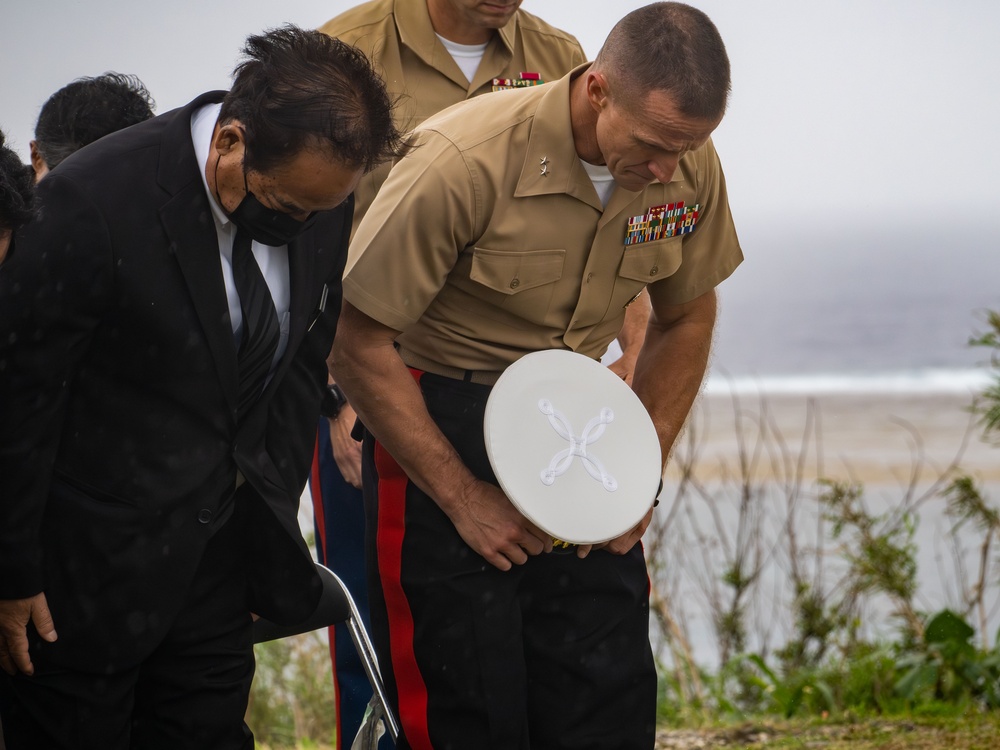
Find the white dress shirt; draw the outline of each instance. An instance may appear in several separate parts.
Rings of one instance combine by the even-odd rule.
[[[191,125],[192,139],[200,173],[211,208],[217,233],[222,274],[226,290],[234,340],[238,348],[242,333],[242,312],[232,270],[232,258],[233,244],[237,229],[208,187],[206,172],[214,129],[221,107],[221,103],[205,105],[192,114]],[[290,284],[287,245],[273,247],[252,241],[252,251],[265,279],[273,300],[279,323],[280,337],[271,368],[272,372],[286,349],[289,331]]]

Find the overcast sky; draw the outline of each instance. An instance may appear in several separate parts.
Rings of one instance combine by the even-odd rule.
[[[792,249],[779,241],[792,230],[837,238],[845,249],[863,256],[857,245],[871,227],[925,228],[928,236],[939,236],[940,250],[926,259],[928,276],[947,260],[955,239],[947,227],[959,225],[983,242],[974,252],[1000,257],[1000,95],[1000,1],[958,0],[947,4],[925,0],[706,0],[694,3],[712,16],[727,44],[734,72],[731,106],[715,137],[727,177],[731,202],[748,262],[729,286],[772,296],[766,285],[788,289],[775,270]],[[203,91],[226,87],[245,36],[287,22],[313,28],[354,4],[348,0],[167,0],[156,4],[138,0],[5,0],[0,15],[0,126],[25,160],[39,107],[50,94],[75,78],[111,70],[138,75],[153,93],[159,113],[184,104]],[[643,2],[626,0],[525,0],[523,7],[576,35],[592,57],[617,19]],[[982,291],[968,306],[994,304],[996,282],[980,278]],[[964,341],[964,325],[952,338]],[[801,290],[808,301],[815,293]]]
[[[990,0],[960,0],[946,4],[924,0],[709,0],[695,3],[715,20],[728,46],[735,81],[730,109],[715,138],[724,161],[737,218],[804,209],[882,211],[935,206],[962,212],[1000,209],[1000,150],[996,139],[1000,116],[1000,3]],[[38,109],[47,96],[76,77],[112,70],[137,74],[149,87],[161,112],[183,104],[204,90],[226,87],[242,41],[249,34],[287,21],[312,28],[353,4],[347,0],[197,0],[170,0],[159,4],[132,0],[8,0],[0,14],[4,34],[0,49],[0,125],[25,159]],[[615,20],[642,3],[633,0],[525,0],[523,7],[576,35],[593,57]]]

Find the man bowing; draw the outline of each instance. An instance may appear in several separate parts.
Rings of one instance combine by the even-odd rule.
[[[3,724],[8,747],[253,748],[253,738],[243,722],[253,670],[251,611],[280,622],[305,618],[318,601],[319,585],[295,517],[308,470],[340,301],[340,281],[352,219],[352,192],[363,172],[400,151],[386,88],[361,52],[323,34],[287,26],[248,39],[231,91],[207,93],[184,107],[104,138],[63,161],[40,186],[41,219],[23,232],[0,274],[0,651]]]

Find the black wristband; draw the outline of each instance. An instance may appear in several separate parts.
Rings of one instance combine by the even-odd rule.
[[[329,419],[337,419],[341,410],[347,403],[347,399],[341,388],[337,384],[332,384],[327,386],[323,399],[320,406],[320,414]]]

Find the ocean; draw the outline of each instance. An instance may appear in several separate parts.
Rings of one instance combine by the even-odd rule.
[[[980,225],[929,221],[920,227],[913,216],[878,223],[845,225],[842,220],[804,222],[788,225],[737,222],[746,261],[719,287],[720,313],[709,385],[712,390],[748,389],[784,392],[837,391],[948,391],[979,387],[985,380],[989,351],[967,345],[970,335],[985,330],[984,309],[1000,310],[1000,216],[986,217]]]

